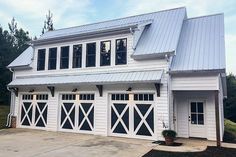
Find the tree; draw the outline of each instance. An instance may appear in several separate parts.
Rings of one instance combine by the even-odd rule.
[[[227,77],[227,98],[224,102],[224,108],[225,118],[227,118],[235,122],[236,122],[236,76],[231,73]]]
[[[46,33],[44,32],[46,31],[50,31],[54,30],[53,22],[52,19],[53,15],[50,11],[49,9],[48,16],[46,13],[46,20],[44,22],[44,26],[42,30],[42,34]]]
[[[16,21],[14,17],[10,23],[8,23],[9,29],[9,33],[6,29],[5,31],[0,25],[0,75],[0,101],[0,105],[3,104],[9,104],[10,102],[10,92],[6,89],[7,84],[11,81],[12,74],[11,73],[6,67],[11,62],[21,53],[28,47],[28,42],[31,40],[28,32],[23,30],[22,28],[18,29]]]

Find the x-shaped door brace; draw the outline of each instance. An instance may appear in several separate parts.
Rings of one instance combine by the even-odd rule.
[[[32,102],[30,105],[28,109],[26,111],[25,105],[23,102],[22,106],[25,113],[25,114],[21,121],[21,125],[24,121],[26,117],[27,118],[31,126],[32,124],[32,118],[31,121],[28,114],[30,110],[31,110],[33,105],[32,106]],[[32,112],[32,114],[33,114],[33,113]]]
[[[149,109],[147,111],[144,115],[143,117],[143,115],[140,111],[137,106],[137,105],[138,104],[134,105],[134,109],[136,110],[139,115],[141,119],[141,120],[135,130],[134,132],[136,135],[142,125],[142,124],[146,124],[145,125],[149,131],[152,135],[153,137],[154,133],[153,130],[152,130],[146,120],[147,117],[154,107],[152,106],[154,105],[150,105]]]
[[[37,103],[36,108],[39,112],[39,115],[36,121],[35,120],[35,124],[37,124],[40,118],[41,118],[44,124],[45,127],[47,125],[45,120],[43,116],[43,114],[45,111],[48,105],[45,103],[45,105],[43,109],[42,108],[42,112],[40,109]]]
[[[81,109],[84,115],[83,119],[79,125],[79,129],[81,129],[82,125],[84,124],[85,120],[87,121],[91,129],[92,130],[93,130],[93,126],[90,121],[88,117],[88,116],[92,110],[94,105],[92,104],[86,114],[86,112],[85,112],[81,104],[79,106]]]
[[[114,111],[118,118],[114,125],[113,126],[112,131],[111,129],[112,133],[116,127],[120,121],[121,123],[124,128],[127,134],[129,131],[127,127],[123,121],[122,117],[123,117],[127,109],[129,109],[129,107],[126,103],[126,105],[122,112],[121,113],[120,115],[114,105],[113,103],[112,106],[112,107]]]
[[[73,124],[71,120],[70,115],[72,111],[75,107],[75,105],[74,103],[69,111],[68,113],[64,106],[64,104],[63,104],[61,105],[66,115],[66,117],[64,119],[62,125],[61,123],[61,127],[63,127],[65,122],[66,122],[67,118],[68,119],[73,129],[74,129],[75,125]]]

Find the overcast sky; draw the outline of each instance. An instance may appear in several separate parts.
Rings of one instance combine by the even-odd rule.
[[[101,21],[117,18],[133,15],[157,11],[167,9],[185,6],[187,10],[188,17],[193,17],[211,14],[224,13],[225,17],[225,37],[226,47],[227,69],[227,73],[232,72],[236,75],[236,0],[0,0],[0,24],[4,29],[8,29],[7,23],[11,21],[12,17],[16,18],[18,26],[30,32],[30,35],[39,37],[41,33],[45,16],[49,9],[50,9],[53,14],[53,21],[56,29],[74,26]]]

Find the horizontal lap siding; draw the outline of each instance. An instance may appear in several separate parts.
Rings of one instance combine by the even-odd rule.
[[[187,76],[183,77],[179,76],[173,76],[171,82],[172,91],[173,90],[219,90],[219,85],[218,76],[216,75],[214,76]]]
[[[214,93],[213,91],[211,92],[176,92],[174,95],[175,99],[175,103],[177,110],[177,132],[179,137],[187,137],[189,136],[188,131],[189,133],[188,127],[189,123],[188,119],[189,109],[189,100],[193,99],[196,100],[201,99],[199,100],[204,100],[206,101],[205,122],[206,132],[206,136],[208,140],[216,140],[216,136],[215,119],[215,108]]]

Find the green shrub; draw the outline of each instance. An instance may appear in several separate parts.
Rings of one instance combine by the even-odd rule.
[[[162,133],[163,137],[170,137],[175,138],[177,134],[174,130],[163,130]]]

